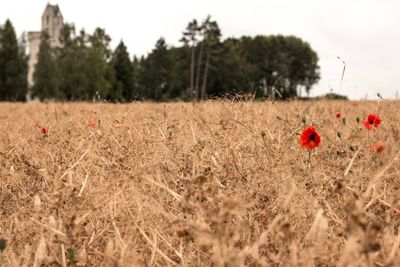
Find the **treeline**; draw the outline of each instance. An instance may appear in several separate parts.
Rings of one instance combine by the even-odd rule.
[[[51,47],[47,33],[43,33],[34,78],[34,84],[31,95],[40,99],[69,100],[91,100],[95,97],[117,102],[137,100],[152,100],[156,101],[179,100],[197,101],[214,97],[222,97],[228,94],[243,93],[255,94],[256,97],[268,97],[278,99],[287,99],[295,97],[303,92],[308,92],[319,79],[318,57],[309,44],[297,37],[277,35],[221,39],[221,32],[217,22],[208,17],[202,23],[192,20],[183,31],[180,46],[176,47],[168,46],[163,38],[159,39],[150,53],[144,57],[131,59],[125,44],[121,41],[114,51],[110,49],[111,38],[103,29],[97,28],[91,35],[82,30],[78,32],[72,24],[66,24],[61,33],[61,46],[57,48]],[[26,77],[26,63],[21,64],[18,74],[10,77]],[[22,45],[17,45],[18,57],[22,62],[26,62]],[[22,85],[1,88],[2,91],[13,91],[20,87],[26,86],[26,82]],[[5,98],[1,95],[1,100],[21,100],[15,91],[12,97]]]
[[[18,42],[14,28],[10,20],[7,20],[4,25],[0,25],[0,101],[24,101],[27,93],[27,57],[25,51],[25,43],[23,39]]]

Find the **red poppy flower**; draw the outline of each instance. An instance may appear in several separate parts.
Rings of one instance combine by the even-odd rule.
[[[96,128],[96,123],[93,119],[89,119],[88,126],[88,127],[93,129]]]
[[[309,126],[311,127],[306,128],[301,135],[300,142],[302,147],[311,150],[320,145],[320,137],[319,135],[313,126]]]
[[[44,126],[41,130],[43,136],[46,136],[47,134],[47,130]]]
[[[259,215],[260,218],[266,218],[268,214],[267,213],[265,210],[261,210],[263,211],[260,211],[258,215]]]
[[[341,113],[340,112],[336,112],[336,118],[339,119],[341,118]]]
[[[385,146],[383,142],[382,143],[376,144],[371,144],[370,148],[372,152],[374,152],[378,154],[382,153],[384,150]]]
[[[369,114],[366,120],[365,118],[363,121],[365,128],[368,128],[366,129],[371,130],[373,125],[376,129],[379,125],[381,120],[377,114]]]

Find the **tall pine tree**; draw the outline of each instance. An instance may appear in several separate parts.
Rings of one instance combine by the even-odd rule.
[[[149,55],[142,65],[141,85],[146,89],[145,97],[149,99],[153,99],[157,101],[164,99],[171,98],[169,90],[169,76],[171,73],[171,69],[172,63],[169,55],[168,48],[164,39],[165,38],[160,38],[156,43],[155,47]]]
[[[24,101],[27,93],[27,62],[24,49],[24,46],[18,44],[14,28],[10,20],[6,20],[4,27],[0,31],[0,100],[13,101]]]
[[[115,76],[115,80],[111,91],[109,94],[109,98],[113,100],[118,101],[122,100],[129,101],[136,99],[138,96],[137,88],[135,88],[135,83],[134,79],[133,66],[130,60],[129,55],[127,48],[122,40],[115,50],[113,54],[113,58],[111,62]]]

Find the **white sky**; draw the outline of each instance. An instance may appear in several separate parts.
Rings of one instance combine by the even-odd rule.
[[[78,29],[83,28],[88,32],[92,32],[96,26],[103,27],[113,40],[112,45],[113,49],[122,38],[132,55],[145,55],[152,50],[157,39],[163,35],[169,45],[179,45],[179,39],[188,22],[194,18],[201,21],[209,14],[218,22],[224,38],[231,37],[239,37],[243,35],[274,34],[295,35],[308,42],[319,55],[321,71],[321,81],[312,89],[312,96],[328,92],[331,87],[336,92],[345,94],[354,99],[359,99],[368,94],[369,98],[375,98],[377,92],[381,92],[385,98],[396,98],[396,91],[400,91],[400,0],[229,0],[112,0],[51,0],[50,4],[59,4],[66,22],[73,22]],[[0,24],[4,23],[6,18],[10,18],[19,35],[24,31],[40,31],[42,13],[48,1],[44,0],[0,0]],[[341,57],[348,63],[341,91],[339,87],[342,65],[337,56]]]

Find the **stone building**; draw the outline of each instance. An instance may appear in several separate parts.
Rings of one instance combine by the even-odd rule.
[[[59,39],[61,30],[63,26],[63,17],[61,13],[60,9],[58,5],[53,5],[47,4],[42,16],[42,27],[41,31],[35,32],[28,32],[29,55],[28,66],[28,85],[30,89],[33,84],[33,75],[35,70],[35,66],[37,62],[37,55],[38,55],[41,38],[41,33],[46,30],[49,35],[49,39],[51,47],[57,47],[61,45]]]

